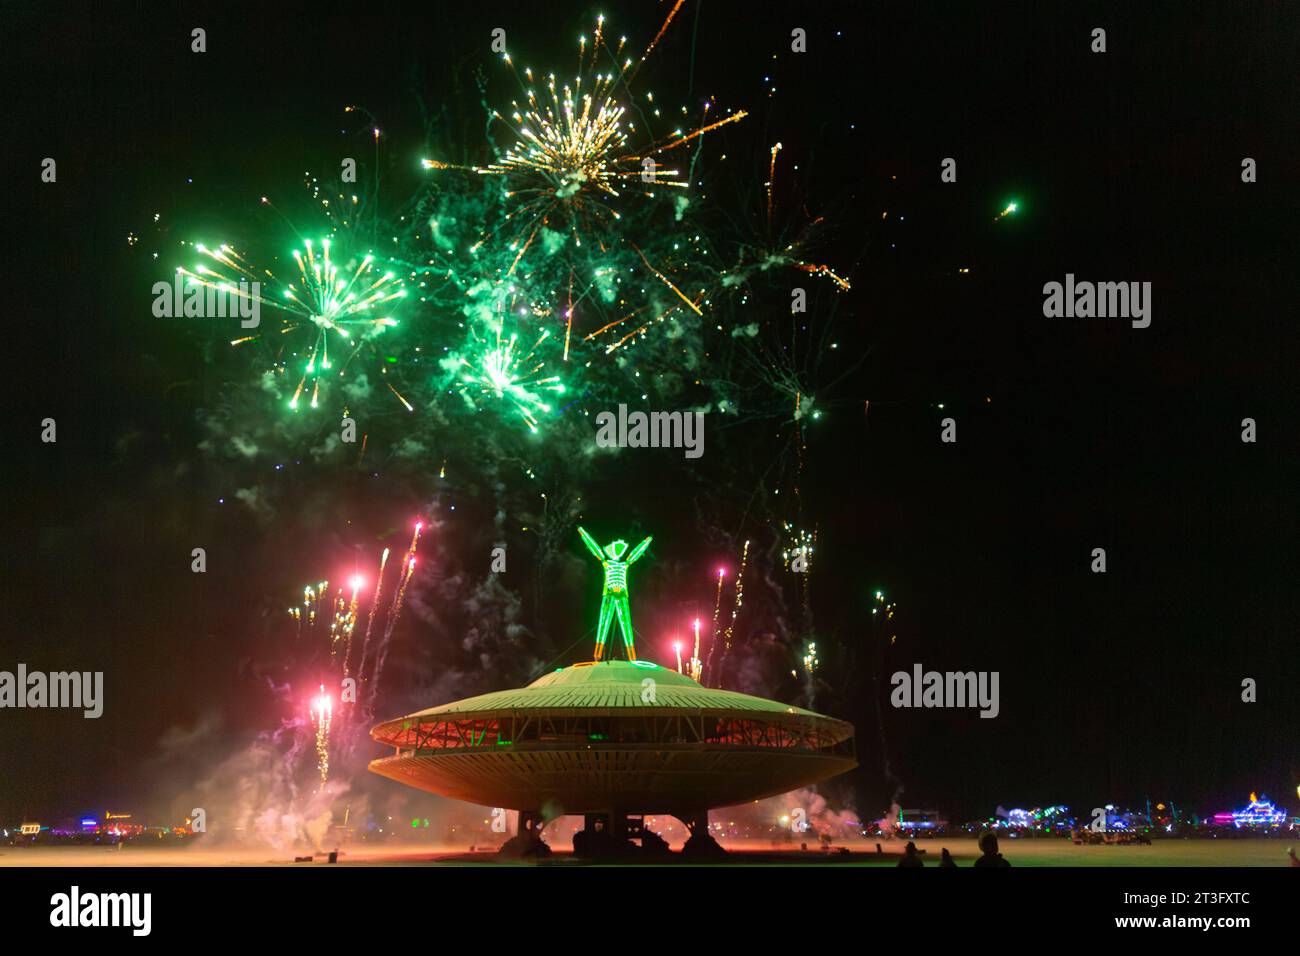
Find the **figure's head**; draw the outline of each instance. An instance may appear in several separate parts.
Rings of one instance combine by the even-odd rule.
[[[618,561],[626,554],[628,547],[627,543],[620,539],[612,542],[604,547],[604,552],[613,560]]]

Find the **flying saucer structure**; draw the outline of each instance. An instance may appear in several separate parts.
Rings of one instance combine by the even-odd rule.
[[[852,725],[787,704],[730,691],[703,687],[687,676],[644,660],[584,662],[555,671],[522,688],[491,693],[435,707],[380,724],[372,730],[372,737],[395,751],[369,764],[371,771],[421,789],[476,804],[542,813],[587,814],[617,811],[686,816],[782,793],[840,774],[857,766]]]

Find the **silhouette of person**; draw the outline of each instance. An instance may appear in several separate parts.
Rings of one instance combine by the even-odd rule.
[[[982,854],[974,863],[974,867],[1010,867],[1011,865],[998,851],[998,840],[996,834],[990,831],[985,833],[980,837],[979,844]]]
[[[925,866],[916,848],[914,842],[910,841],[906,845],[904,853],[898,864],[899,868],[916,868]]]
[[[940,864],[939,864],[941,868],[948,867],[955,868],[958,866],[947,848],[943,848]]]

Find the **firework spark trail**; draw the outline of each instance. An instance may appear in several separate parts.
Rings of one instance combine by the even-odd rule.
[[[697,304],[703,297],[702,295],[693,301],[688,297],[662,273],[653,266],[642,250],[629,240],[629,245],[637,252],[647,269],[658,278],[688,306],[698,317],[703,314]],[[645,332],[653,325],[661,321],[676,310],[678,306],[672,305],[642,325],[625,334],[605,349],[606,354],[611,354],[630,340]],[[642,307],[625,316],[606,325],[585,337],[585,340],[590,340],[615,327],[647,308]]]
[[[415,561],[415,550],[420,544],[420,533],[424,527],[424,522],[415,522],[415,531],[411,531],[411,544],[407,545],[407,552],[403,562],[409,563]],[[393,611],[400,603],[400,598],[396,598],[393,602]]]
[[[360,659],[356,673],[359,677],[363,675],[368,652],[370,639],[377,613],[382,592],[383,578],[390,550],[385,548],[381,556],[372,603],[362,643]],[[348,675],[346,660],[343,674]]]
[[[273,273],[264,269],[259,273],[231,246],[222,243],[215,252],[202,244],[195,244],[196,251],[238,274],[239,278],[259,282],[258,291],[253,291],[251,284],[246,288],[238,284],[239,280],[201,264],[193,271],[178,266],[177,272],[203,287],[222,291],[247,301],[281,308],[280,302],[260,296],[260,283],[264,277],[278,283]]]
[[[301,641],[302,635],[302,607],[289,607],[288,612],[295,622],[295,643]]]
[[[710,652],[707,668],[710,673],[715,673],[713,663],[718,647],[723,646],[723,655],[718,664],[718,674],[716,687],[721,687],[721,677],[720,672],[730,652],[732,635],[737,616],[743,599],[743,577],[747,563],[747,558],[750,541],[746,540],[743,547],[741,560],[735,586],[735,597],[730,622],[725,630],[719,636],[720,603],[725,569],[719,569],[717,585]]]
[[[329,771],[329,751],[332,714],[332,701],[325,691],[324,685],[320,684],[320,695],[313,701],[310,712],[315,730],[315,741],[317,764],[321,788],[327,782]]]
[[[732,270],[710,286],[714,291],[742,286],[754,272],[776,267],[789,267],[815,276],[829,279],[842,291],[849,291],[852,285],[827,265],[807,262],[797,258],[792,254],[804,241],[798,240],[787,245],[784,251],[771,253],[759,262]],[[676,294],[680,300],[698,316],[704,315],[698,304],[706,299],[709,289],[702,289],[694,299],[687,296],[662,272],[653,266],[644,252],[628,239],[628,245],[635,250],[646,268]],[[673,313],[679,306],[673,305],[629,332],[605,348],[605,354],[611,354]],[[642,306],[584,336],[584,341],[591,341],[647,310],[647,306]],[[783,146],[778,142],[771,150],[771,164],[767,186],[767,216],[770,229],[773,205],[772,184],[774,180],[776,154]],[[743,117],[742,113],[702,128],[697,134]],[[822,220],[814,220],[813,227]]]
[[[742,110],[714,122],[701,127],[687,134],[682,135],[666,143],[653,147],[643,154],[629,156],[628,160],[638,160],[674,149],[721,127],[744,119],[748,116],[748,112]],[[672,175],[678,175],[678,171],[672,171]],[[689,185],[684,183],[680,185]]]
[[[700,658],[700,622],[697,617],[694,621],[694,644],[693,653],[689,662],[689,676],[698,683],[701,682],[702,672],[702,662]]]
[[[344,602],[342,597],[343,589],[340,588],[336,600],[334,621],[331,626],[331,660],[336,659],[338,652],[338,644],[343,643],[343,669],[346,677],[346,663],[351,651],[353,634],[358,620],[358,597],[361,581],[355,575],[352,582],[352,593],[350,601]]]
[[[801,575],[800,583],[802,608],[804,615],[804,627],[811,629],[811,612],[809,584],[818,532],[815,526],[812,532],[797,528],[790,521],[785,521],[782,528],[791,543],[781,551],[785,568]]]
[[[747,538],[742,549],[742,556],[735,584],[735,597],[730,620],[723,636],[723,657],[720,663],[720,669],[724,665],[730,653],[734,628],[743,599],[743,581],[750,542]]]
[[[805,642],[802,662],[804,673],[804,681],[807,706],[811,709],[816,709],[816,689],[817,685],[815,673],[820,663],[817,653],[817,646],[815,641]],[[798,676],[792,670],[792,676]]]
[[[721,567],[718,571],[718,577],[715,598],[715,605],[712,618],[712,626],[710,640],[710,653],[707,666],[711,674],[718,643],[720,610],[720,606],[725,570]]]
[[[629,76],[634,75],[635,73],[646,60],[664,35],[675,16],[683,5],[684,0],[676,0],[675,4],[667,16],[656,35],[650,43],[638,63]]]
[[[403,558],[403,565],[399,571],[399,577],[382,639],[377,645],[375,653],[375,662],[369,685],[369,697],[366,709],[366,713],[373,713],[375,700],[377,696],[379,680],[391,642],[392,636],[403,606],[406,590],[415,569],[417,547],[422,528],[422,522],[417,522],[407,551]]]
[[[849,291],[851,284],[825,265],[806,263],[784,255],[771,257],[757,269],[765,269],[774,265],[788,266],[807,273],[831,279],[843,291]],[[679,306],[674,304],[605,348],[606,355],[612,353],[674,312]],[[644,264],[674,292],[698,315],[703,316],[697,304],[706,298],[704,291],[694,300],[689,299],[661,273],[654,269],[642,253]],[[642,312],[648,308],[644,306],[584,336],[584,341],[589,341],[618,326]],[[751,269],[734,270],[729,276],[725,276],[720,284],[722,288],[740,285],[752,273]]]
[[[815,526],[804,551],[805,563],[805,570],[801,581],[802,589],[802,601],[806,625],[811,629],[812,625],[812,610],[810,598],[810,579],[812,567],[812,555],[815,550],[818,532]]]
[[[354,580],[351,598],[346,603],[343,598],[343,589],[340,587],[336,605],[336,613],[333,631],[332,650],[332,657],[338,657],[338,645],[342,643],[342,651],[345,658],[351,646],[351,640],[357,620],[358,592],[359,588],[358,583]]]
[[[695,303],[682,292],[665,276],[654,267],[641,249],[634,243],[628,242],[638,254],[646,267],[670,289],[690,308],[698,315],[702,316],[702,312]]]
[[[375,700],[378,692],[379,676],[382,672],[391,643],[391,638],[402,609],[407,588],[415,570],[416,560],[412,555],[407,561],[399,582],[387,623],[383,639],[377,648],[374,674],[370,686],[370,695],[367,709],[367,713],[373,713]]]
[[[296,628],[295,640],[300,641],[303,635],[303,622],[305,613],[306,627],[309,634],[313,634],[321,599],[328,591],[328,581],[320,581],[315,587],[308,585],[303,587],[303,601],[301,606],[292,607],[288,609],[289,615],[294,619]]]
[[[826,265],[822,265],[793,261],[792,267],[804,272],[815,275],[829,278],[843,291],[848,291],[851,287],[850,283],[841,277]]]
[[[567,362],[569,357],[570,343],[573,315],[573,270],[570,269],[567,306],[565,315],[566,317],[566,329],[563,361]]]
[[[711,641],[716,639],[718,631],[719,618],[720,614],[720,603],[725,573],[725,569],[719,569],[717,586],[715,596],[715,606],[712,619],[713,625],[711,636]]]
[[[619,325],[638,314],[645,311],[648,307],[643,306],[619,319],[613,320],[600,328],[584,336],[584,341],[589,341],[597,337],[603,333]]]
[[[876,590],[875,597],[876,604],[869,619],[872,625],[871,636],[870,660],[872,671],[873,695],[878,725],[883,777],[894,786],[890,815],[897,819],[897,802],[904,790],[903,783],[892,769],[883,708],[880,676],[885,662],[884,657],[887,646],[879,639],[882,635],[881,626],[893,618],[894,603],[887,604],[883,592]],[[879,612],[882,608],[886,611],[883,621]],[[888,644],[893,645],[892,635]]]
[[[391,383],[385,383],[394,396],[398,399],[408,412],[413,412],[414,408],[401,393],[398,392]],[[362,455],[364,453],[364,441],[363,443]]]
[[[783,147],[781,143],[777,142],[771,149],[771,154],[768,180],[766,184],[767,200],[767,224],[769,231],[771,231],[773,200],[772,196],[775,180],[775,176],[776,158],[778,153]]]

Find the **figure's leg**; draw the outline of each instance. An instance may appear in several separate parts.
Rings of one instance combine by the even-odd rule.
[[[628,659],[632,661],[636,660],[634,641],[630,612],[630,603],[626,592],[614,598],[614,608],[617,614],[619,626],[626,648]]]
[[[605,642],[614,617],[613,600],[611,596],[607,594],[602,597],[599,617],[598,630],[594,659],[599,662],[602,658]]]

